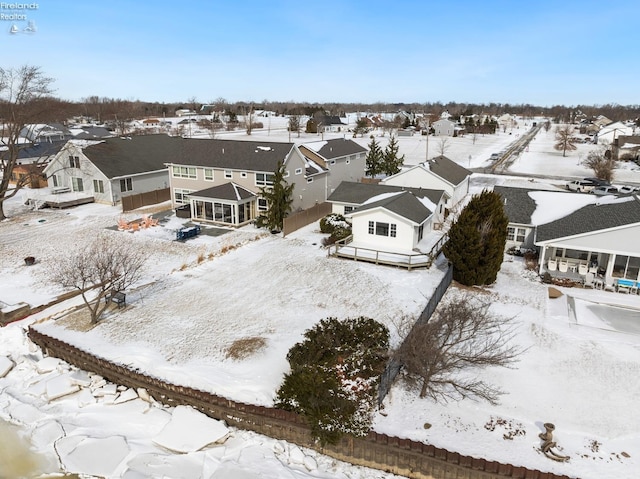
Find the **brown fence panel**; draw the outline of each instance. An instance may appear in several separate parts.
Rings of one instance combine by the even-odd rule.
[[[326,202],[324,203],[317,204],[312,207],[289,216],[284,219],[283,226],[283,236],[284,236],[323,217],[331,213],[332,205]]]
[[[160,203],[170,199],[170,188],[165,188],[143,193],[129,195],[121,198],[122,210],[124,212],[130,211],[141,207]]]

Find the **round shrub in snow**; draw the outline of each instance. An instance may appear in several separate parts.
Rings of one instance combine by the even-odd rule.
[[[321,232],[329,234],[333,233],[336,228],[346,228],[350,229],[350,225],[345,220],[344,216],[337,214],[333,213],[326,216],[320,220],[320,228]]]

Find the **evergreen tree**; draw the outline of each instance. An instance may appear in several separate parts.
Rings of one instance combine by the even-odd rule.
[[[443,248],[443,252],[453,266],[453,276],[455,280],[467,286],[476,285],[484,285],[493,283],[496,279],[502,263],[506,240],[508,220],[504,212],[502,200],[499,194],[485,190],[479,195],[475,195],[461,213],[459,217],[449,230],[449,239]]]
[[[389,332],[385,326],[370,318],[363,317],[341,320],[333,317],[325,319],[304,334],[305,339],[291,348],[287,355],[291,371],[286,375],[276,397],[276,407],[296,412],[305,416],[311,428],[312,435],[320,440],[321,444],[336,443],[344,433],[363,437],[369,432],[377,396],[377,385],[386,363],[389,344]]]
[[[382,165],[382,171],[388,176],[394,175],[400,171],[404,161],[404,155],[398,157],[399,146],[396,137],[392,135],[388,144],[383,154]]]
[[[383,172],[382,166],[383,160],[383,152],[378,143],[376,142],[375,137],[372,136],[371,141],[368,145],[369,151],[365,159],[366,163],[366,170],[365,172],[367,176],[374,177],[379,174]]]
[[[260,192],[262,197],[267,200],[268,205],[268,209],[263,219],[264,225],[271,230],[281,230],[283,226],[283,220],[291,210],[291,205],[293,201],[292,193],[294,188],[293,184],[289,185],[284,178],[285,170],[283,162],[278,162],[277,168],[273,176],[273,185],[260,188]]]

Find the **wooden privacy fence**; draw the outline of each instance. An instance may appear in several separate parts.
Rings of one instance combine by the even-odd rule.
[[[209,416],[224,421],[231,426],[251,431],[306,447],[343,461],[417,479],[570,479],[569,477],[471,457],[419,442],[371,432],[365,437],[344,437],[338,444],[322,447],[312,440],[309,427],[304,418],[297,414],[278,409],[237,402],[208,392],[169,383],[98,357],[60,340],[44,334],[30,327],[28,337],[48,355],[57,357],[84,370],[93,372],[116,384],[134,388],[145,388],[155,400],[170,406],[189,405]]]
[[[143,193],[135,194],[122,197],[121,199],[122,207],[122,211],[125,212],[142,207],[159,203],[169,200],[171,198],[170,193],[170,188],[165,188]]]
[[[293,214],[285,218],[283,222],[283,236],[284,236],[323,217],[331,213],[332,207],[330,203],[325,202],[317,204],[312,207]]]

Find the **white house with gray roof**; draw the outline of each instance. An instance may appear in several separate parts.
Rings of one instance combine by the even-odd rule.
[[[382,184],[351,182],[343,181],[327,199],[332,205],[332,213],[343,215],[348,215],[366,203],[370,202],[372,198],[387,194],[396,194],[405,191],[409,191],[425,205],[431,210],[433,214],[431,220],[432,224],[430,228],[439,228],[444,220],[447,196],[443,190],[437,190],[418,188],[409,188]]]
[[[560,219],[537,226],[535,244],[540,250],[540,272],[547,270],[565,272],[569,271],[581,273],[588,271],[603,276],[610,285],[619,279],[625,279],[633,281],[640,281],[640,213],[640,201],[637,196],[621,197],[606,197],[592,204],[587,205]]]
[[[447,194],[448,198],[446,206],[449,210],[462,201],[469,192],[469,179],[471,172],[448,158],[444,156],[437,156],[427,161],[405,169],[396,174],[383,179],[381,183],[386,185],[443,190]]]
[[[412,254],[420,242],[431,230],[431,219],[433,214],[426,204],[409,191],[400,191],[385,193],[375,196],[356,209],[346,215],[352,225],[353,245],[381,251]]]

